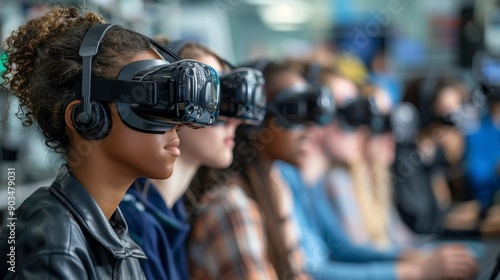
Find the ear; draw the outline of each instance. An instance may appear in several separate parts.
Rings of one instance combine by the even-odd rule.
[[[76,132],[76,130],[73,121],[74,121],[73,116],[73,110],[77,108],[74,107],[77,106],[82,101],[78,100],[73,100],[66,106],[65,111],[65,115],[64,113],[65,118],[65,122],[67,126],[70,131]]]

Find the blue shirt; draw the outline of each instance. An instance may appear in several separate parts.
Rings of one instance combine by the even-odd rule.
[[[186,239],[190,229],[187,219],[182,199],[176,202],[172,208],[168,207],[158,191],[149,180],[142,178],[135,181],[119,205],[129,227],[129,233],[132,238],[144,251],[148,259],[140,262],[147,279],[176,280],[189,279],[186,244]]]
[[[314,186],[306,187],[298,169],[286,163],[278,162],[277,164],[283,177],[291,188],[294,202],[294,214],[301,230],[301,244],[306,255],[306,268],[314,279],[396,279],[395,261],[399,254],[399,250],[381,251],[369,247],[352,244],[342,227],[341,221],[327,197],[325,180],[318,181]]]
[[[465,156],[466,164],[466,170],[470,185],[475,196],[479,201],[483,208],[490,206],[495,191],[499,189],[500,183],[499,177],[496,173],[500,162],[500,130],[496,128],[489,116],[482,117],[480,129],[466,136],[466,152]]]

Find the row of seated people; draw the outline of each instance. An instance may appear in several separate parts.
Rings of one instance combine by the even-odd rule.
[[[417,279],[456,277],[471,278],[478,273],[476,252],[463,244],[442,245],[432,250],[419,248],[430,241],[413,233],[399,217],[393,202],[390,174],[395,155],[395,145],[387,118],[392,106],[386,91],[373,86],[359,87],[349,79],[337,73],[333,67],[321,67],[315,70],[317,75],[311,79],[311,68],[318,66],[310,62],[259,60],[242,65],[261,70],[265,78],[268,112],[262,124],[254,126],[227,119],[212,127],[199,130],[180,129],[181,155],[175,163],[173,176],[166,180],[137,180],[120,206],[136,240],[150,256],[143,266],[149,278],[180,277],[224,279]],[[225,60],[207,47],[194,42],[174,42],[181,57],[204,62],[222,72],[228,67]],[[336,107],[333,119],[325,122],[320,115],[328,112],[313,107],[315,99],[307,100],[306,95],[323,89],[331,96],[331,102],[324,105]],[[288,113],[275,108],[283,101],[289,101]],[[293,105],[307,108],[306,118],[293,109]],[[371,125],[376,113],[384,124],[377,127]],[[303,98],[298,106],[290,100]],[[234,134],[234,145],[226,142]]]

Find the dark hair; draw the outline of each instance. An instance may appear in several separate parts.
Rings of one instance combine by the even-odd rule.
[[[339,77],[348,78],[341,74],[335,66],[327,66],[320,63],[320,62],[308,60],[286,59],[284,64],[300,72],[305,79],[310,83],[325,83],[325,80],[332,76]]]
[[[153,39],[157,42],[163,45],[164,46],[165,46],[171,41],[169,37],[167,35],[163,34],[159,34],[153,37]]]
[[[282,89],[275,86],[278,84],[280,79],[282,79],[282,75],[288,73],[292,73],[303,76],[298,70],[293,68],[288,65],[281,63],[270,62],[264,67],[262,71],[265,81],[266,96],[268,101],[272,101],[276,98],[276,94]]]
[[[420,124],[421,128],[428,128],[432,121],[432,117],[440,113],[435,111],[435,104],[441,93],[444,88],[451,87],[462,89],[465,85],[457,76],[447,73],[442,73],[436,76],[426,75],[420,75],[408,81],[406,85],[402,101],[410,103],[415,106],[420,115]]]
[[[31,20],[13,32],[6,40],[6,51],[8,58],[5,64],[6,69],[2,76],[4,80],[2,87],[13,92],[18,98],[20,103],[17,115],[27,126],[32,125],[36,120],[46,140],[46,145],[57,152],[65,155],[69,151],[70,141],[65,129],[64,113],[66,104],[74,98],[73,84],[81,79],[82,59],[79,54],[80,45],[85,33],[91,26],[105,22],[100,14],[89,12],[82,13],[76,6],[54,6],[48,13],[36,19]],[[121,28],[115,28],[108,32],[100,46],[99,52],[93,59],[92,75],[98,77],[116,77],[122,67],[140,51],[151,49],[149,41],[143,36],[132,31]]]

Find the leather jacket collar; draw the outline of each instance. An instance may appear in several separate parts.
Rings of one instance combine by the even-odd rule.
[[[49,189],[49,191],[64,203],[84,230],[91,234],[99,243],[110,251],[116,258],[121,259],[131,256],[138,258],[147,258],[140,247],[129,238],[127,225],[119,208],[114,213],[108,221],[95,201],[75,177],[70,174],[65,166],[63,166]]]

